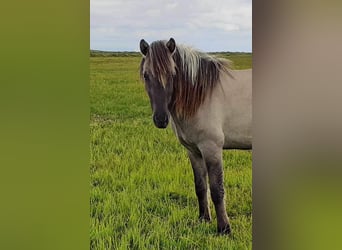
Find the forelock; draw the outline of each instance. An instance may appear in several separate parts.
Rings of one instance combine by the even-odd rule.
[[[145,59],[145,63],[144,68],[150,72],[153,76],[153,77],[157,78],[164,87],[166,86],[167,82],[176,72],[175,65],[174,61],[170,52],[166,46],[166,41],[156,41],[151,44],[148,52]]]

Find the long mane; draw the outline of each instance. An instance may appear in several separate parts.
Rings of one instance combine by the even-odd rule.
[[[190,47],[182,45],[177,45],[175,51],[172,55],[166,46],[166,41],[156,41],[151,44],[148,54],[143,58],[140,69],[141,77],[143,73],[144,63],[148,63],[148,66],[154,76],[166,87],[170,79],[172,79],[173,94],[169,107],[170,111],[174,111],[179,118],[186,119],[192,117],[197,111],[200,106],[211,93],[220,81],[220,73],[224,72],[230,75],[230,61],[212,56],[194,49]]]

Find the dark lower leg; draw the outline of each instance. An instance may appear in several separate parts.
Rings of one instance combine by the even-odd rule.
[[[229,234],[231,230],[230,228],[229,221],[226,211],[224,197],[223,174],[223,172],[221,164],[216,165],[215,163],[215,165],[211,165],[209,169],[209,177],[210,187],[211,197],[214,204],[217,217],[217,225],[218,233],[225,234]]]
[[[205,164],[202,157],[199,155],[195,155],[189,152],[188,154],[190,159],[193,170],[194,175],[195,189],[198,200],[199,208],[199,218],[204,220],[206,221],[210,221],[211,219],[210,212],[208,204],[207,189],[208,191],[207,178],[207,172]]]
[[[199,209],[199,218],[204,220],[206,221],[210,221],[211,219],[209,207],[208,205],[207,188],[206,178],[199,178],[195,176],[195,184],[196,194],[198,199]]]

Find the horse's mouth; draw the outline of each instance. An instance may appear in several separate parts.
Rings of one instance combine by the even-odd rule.
[[[156,122],[154,123],[156,127],[160,129],[164,129],[168,126],[168,122],[163,122],[159,123],[158,121],[158,123]]]

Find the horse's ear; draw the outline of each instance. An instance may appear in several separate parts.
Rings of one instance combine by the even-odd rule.
[[[141,39],[140,44],[140,50],[143,55],[146,56],[147,53],[149,48],[149,44],[143,39]]]
[[[175,40],[172,38],[170,38],[170,39],[166,44],[167,47],[171,53],[172,54],[175,52],[176,46]]]

